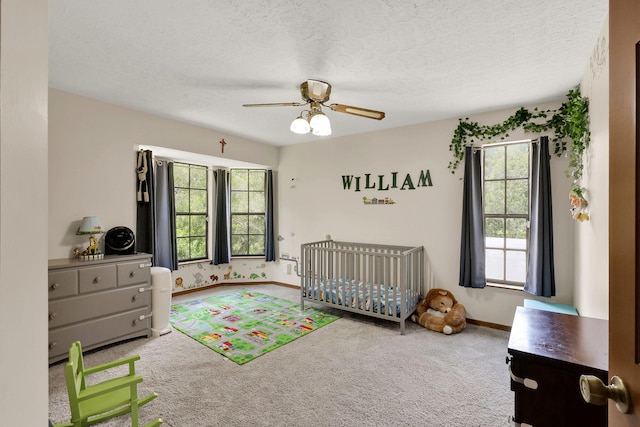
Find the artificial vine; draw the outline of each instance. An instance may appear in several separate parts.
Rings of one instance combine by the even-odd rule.
[[[566,173],[568,177],[572,178],[574,187],[578,186],[578,182],[582,176],[583,165],[582,154],[590,142],[588,98],[581,96],[579,86],[568,92],[566,101],[556,110],[540,110],[536,107],[531,111],[522,107],[502,123],[491,125],[482,125],[467,118],[459,120],[459,124],[454,133],[449,149],[453,154],[454,158],[448,166],[453,174],[464,157],[464,150],[467,145],[472,145],[478,140],[489,140],[498,137],[503,140],[509,136],[509,132],[521,127],[528,133],[540,133],[554,129],[554,135],[552,139],[554,146],[554,154],[558,156],[569,155],[569,164]]]
[[[566,175],[572,179],[572,188],[569,195],[571,216],[576,220],[582,222],[590,219],[587,207],[586,190],[580,186],[579,182],[583,173],[583,153],[590,143],[589,118],[589,99],[581,96],[579,86],[568,92],[566,101],[556,110],[547,110],[541,111],[536,108],[530,111],[522,107],[502,123],[489,126],[470,121],[469,118],[460,119],[449,148],[453,152],[454,160],[449,163],[449,168],[453,174],[457,167],[464,158],[465,147],[473,144],[478,140],[486,140],[493,139],[499,136],[502,141],[509,136],[509,132],[521,127],[528,133],[541,133],[553,129],[554,154],[558,156],[567,155],[569,159]]]

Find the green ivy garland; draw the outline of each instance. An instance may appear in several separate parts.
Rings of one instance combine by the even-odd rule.
[[[453,174],[464,157],[465,146],[474,144],[478,140],[486,140],[493,139],[501,135],[500,139],[503,140],[509,136],[509,132],[521,127],[528,133],[541,133],[553,129],[554,155],[561,156],[568,153],[569,161],[569,168],[566,173],[568,177],[572,178],[575,186],[577,182],[582,176],[583,165],[582,154],[590,142],[589,119],[589,99],[581,96],[579,86],[568,92],[566,101],[556,110],[548,110],[540,111],[537,107],[530,111],[522,107],[502,123],[493,125],[482,125],[467,118],[460,119],[449,148],[455,158],[448,166]]]

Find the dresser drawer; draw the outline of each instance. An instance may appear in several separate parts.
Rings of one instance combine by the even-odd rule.
[[[99,266],[81,269],[79,271],[79,293],[88,293],[116,287],[116,265],[105,265],[103,266]]]
[[[138,287],[131,287],[120,289],[114,289],[98,293],[93,293],[49,302],[49,328],[54,328],[95,318],[102,317],[106,315],[122,312],[146,306],[150,306],[150,291],[140,292]]]
[[[138,336],[149,336],[150,319],[139,320],[139,316],[145,316],[149,314],[149,307],[135,310],[90,321],[75,325],[53,329],[49,331],[49,357],[50,363],[67,357],[71,344],[76,341],[80,341],[84,350],[89,350],[113,342]]]
[[[118,287],[128,286],[132,284],[150,282],[150,267],[151,263],[139,261],[140,262],[122,263],[117,264]]]
[[[57,271],[49,272],[48,277],[48,299],[54,299],[78,294],[78,277],[77,270],[65,270],[61,271]]]

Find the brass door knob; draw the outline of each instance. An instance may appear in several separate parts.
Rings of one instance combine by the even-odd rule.
[[[616,408],[623,413],[628,413],[630,408],[630,395],[623,381],[617,375],[611,378],[611,385],[607,386],[600,378],[592,375],[581,375],[580,380],[580,388],[583,399],[588,403],[596,405],[605,405],[610,398],[616,403]]]

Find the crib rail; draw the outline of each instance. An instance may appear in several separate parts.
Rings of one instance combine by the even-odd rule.
[[[406,320],[413,312],[417,304],[425,293],[425,279],[424,250],[422,246],[416,247],[344,242],[325,240],[303,244],[301,248],[301,303],[304,308],[304,301],[311,301],[338,308],[400,323],[401,333],[404,334]]]

